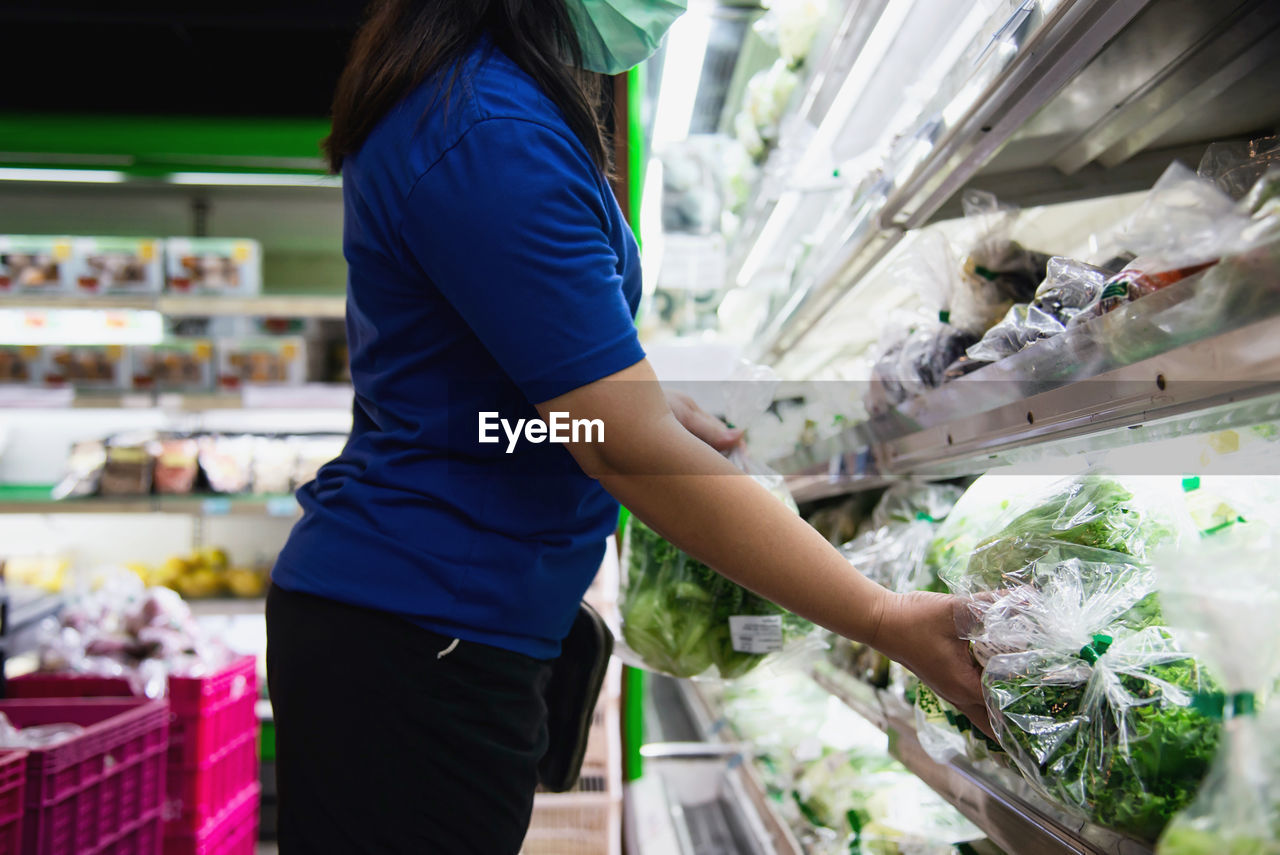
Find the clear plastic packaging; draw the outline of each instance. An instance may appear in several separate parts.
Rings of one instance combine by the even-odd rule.
[[[31,236],[0,236],[0,293],[11,292],[47,294],[63,294],[71,290],[68,266],[71,256],[71,239],[63,237]]]
[[[216,493],[240,494],[248,492],[252,481],[252,464],[255,437],[251,436],[201,436],[199,440],[199,463],[211,490]]]
[[[41,374],[39,346],[23,345],[16,346],[0,345],[0,385],[32,385],[40,378]]]
[[[209,339],[187,339],[169,339],[156,345],[138,346],[131,349],[130,359],[133,389],[140,390],[211,391],[214,385],[213,345]]]
[[[1208,708],[1225,716],[1221,749],[1195,801],[1171,823],[1159,840],[1158,855],[1275,855],[1280,852],[1280,703],[1258,708],[1280,673],[1280,580],[1274,567],[1278,541],[1270,524],[1233,525],[1182,550],[1157,555],[1159,589],[1169,622],[1207,660],[1221,680],[1221,694],[1201,699]]]
[[[841,553],[865,575],[893,591],[937,590],[937,577],[927,572],[924,559],[940,523],[945,519],[961,495],[960,489],[950,485],[909,482],[894,484],[885,493],[872,513],[870,530],[841,546]]]
[[[85,237],[71,239],[71,256],[68,266],[68,278],[78,293],[131,294],[158,294],[164,285],[163,242],[158,239],[107,237]]]
[[[41,348],[42,376],[43,385],[56,388],[67,386],[78,388],[109,390],[123,390],[129,388],[131,378],[129,369],[128,350],[120,345],[47,345]]]
[[[198,453],[199,449],[196,439],[188,437],[167,437],[158,441],[155,459],[153,478],[156,492],[160,494],[191,494],[199,473]]]
[[[297,336],[282,336],[241,339],[223,339],[216,343],[217,384],[222,388],[232,390],[248,385],[295,386],[305,383],[307,366],[305,339]]]
[[[795,653],[824,646],[814,625],[746,589],[673,546],[635,516],[630,517],[624,531],[622,560],[623,576],[619,604],[623,640],[619,652],[629,663],[679,677],[705,677],[731,679],[748,674],[776,653],[789,657]],[[742,366],[731,380],[724,410],[731,424],[748,427],[771,402],[777,378],[760,366]],[[794,511],[796,507],[781,475],[749,458],[740,446],[730,454],[730,460]]]
[[[1274,135],[1246,141],[1216,142],[1207,147],[1197,169],[1197,175],[1211,181],[1227,195],[1236,200],[1243,199],[1267,170],[1280,167],[1280,138]]]
[[[1019,209],[1000,204],[992,194],[977,190],[967,190],[961,199],[965,215],[978,225],[978,235],[961,265],[962,272],[950,302],[950,323],[976,336],[981,336],[1004,316],[1015,302],[1029,303],[1045,278],[1050,255],[1024,248],[1010,237]]]
[[[81,735],[86,730],[83,726],[72,723],[57,723],[31,726],[24,728],[19,728],[13,725],[4,713],[0,711],[0,749],[45,749]]]
[[[245,239],[195,238],[169,238],[165,245],[167,289],[175,293],[197,293],[233,296],[251,296],[260,293],[262,282],[262,251],[258,241]]]
[[[1069,558],[1044,557],[1024,568],[1023,583],[973,601],[977,624],[969,633],[980,661],[985,660],[983,688],[992,724],[1002,744],[1027,778],[1042,794],[1083,818],[1146,839],[1154,839],[1171,817],[1192,799],[1214,756],[1221,726],[1194,704],[1198,695],[1215,687],[1201,663],[1162,626],[1151,573],[1122,554],[1090,549]]]

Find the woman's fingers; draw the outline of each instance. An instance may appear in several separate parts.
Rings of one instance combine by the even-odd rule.
[[[730,428],[717,418],[703,410],[691,397],[680,393],[669,392],[666,395],[668,403],[677,419],[689,432],[717,450],[723,452],[730,450],[740,442],[744,434],[744,430]]]

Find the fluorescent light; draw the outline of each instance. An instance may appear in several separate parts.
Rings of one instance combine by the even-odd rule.
[[[144,345],[157,344],[163,340],[164,330],[163,318],[159,312],[146,310],[51,309],[0,309],[0,345]]]
[[[754,244],[742,264],[735,280],[738,286],[746,287],[757,273],[768,255],[772,250],[783,229],[799,207],[800,193],[788,191],[781,194]]]
[[[647,164],[641,198],[640,215],[640,232],[642,239],[642,294],[651,295],[657,287],[663,253],[662,207],[663,203],[663,169],[661,159],[652,156]]]
[[[806,147],[805,152],[792,172],[795,184],[809,181],[823,157],[829,155],[839,133],[847,123],[870,78],[880,65],[894,39],[898,35],[913,4],[910,0],[896,0],[887,4],[832,101],[831,105]],[[735,280],[739,286],[745,286],[757,273],[789,219],[793,216],[799,204],[799,195],[783,193],[780,197],[740,269]]]
[[[673,24],[667,37],[659,94],[656,107],[652,143],[655,149],[665,144],[685,139],[689,132],[712,25],[711,16],[688,11]]]
[[[179,185],[218,186],[251,186],[284,187],[298,186],[313,187],[341,187],[341,177],[313,174],[278,173],[178,172],[168,176],[168,183]]]
[[[0,180],[30,182],[91,183],[120,183],[126,181],[126,176],[123,172],[107,170],[90,170],[46,168],[0,168]]]

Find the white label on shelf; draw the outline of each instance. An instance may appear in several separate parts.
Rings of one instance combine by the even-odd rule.
[[[152,397],[146,394],[131,393],[122,395],[120,402],[121,408],[128,409],[150,409],[153,405]]]
[[[730,616],[729,619],[732,646],[735,651],[746,653],[770,653],[782,650],[782,615],[769,615],[767,616]]]

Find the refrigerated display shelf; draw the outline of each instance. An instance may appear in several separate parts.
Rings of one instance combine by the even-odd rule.
[[[1085,453],[1266,423],[1280,418],[1280,318],[1274,316],[1122,366],[1056,386],[1054,379],[1070,369],[1069,360],[1089,361],[1093,350],[1102,351],[1122,320],[1090,340],[1076,340],[1061,348],[1061,360],[1050,366],[1032,349],[905,403],[892,416],[853,426],[839,435],[771,463],[774,469],[793,477],[821,478],[834,458],[869,454],[884,475],[842,478],[829,486],[828,495],[839,487],[843,493],[882,485],[884,477],[946,478],[977,474],[1001,465],[1034,462],[1044,465]],[[1042,360],[1028,373],[1020,358]]]
[[[165,496],[159,495],[93,497],[55,501],[50,496],[51,487],[40,485],[0,485],[0,514],[119,514],[160,513],[205,516],[248,515],[293,518],[300,511],[293,494],[248,496],[208,495]]]
[[[166,315],[181,317],[243,316],[342,319],[345,315],[345,297],[340,295],[277,295],[237,297],[191,295],[130,296],[104,295],[19,295],[0,296],[0,308],[40,310],[47,309],[154,310]]]
[[[1280,62],[1275,34],[1280,28],[1280,6],[1254,0],[1209,5],[1188,0],[1031,0],[1000,6],[980,29],[975,45],[990,37],[976,59],[955,64],[911,131],[901,134],[883,155],[881,172],[860,183],[838,218],[840,227],[803,240],[817,240],[820,249],[794,271],[791,290],[753,339],[753,357],[775,363],[796,347],[830,308],[857,289],[866,276],[908,232],[933,221],[941,211],[954,216],[959,192],[981,180],[981,188],[1003,190],[1002,200],[1022,205],[1141,189],[1177,155],[1194,164],[1207,142],[1249,135],[1273,127],[1280,105],[1268,84]],[[769,205],[754,203],[763,214],[749,218],[734,259],[746,258],[769,230],[756,226]],[[811,193],[801,204],[807,207],[827,204]],[[775,256],[790,257],[794,245],[775,247]],[[880,5],[866,4],[866,15],[879,16]]]
[[[1147,844],[1064,814],[1027,789],[1016,794],[959,758],[944,764],[936,763],[921,746],[913,722],[903,715],[902,703],[883,703],[878,691],[848,675],[827,666],[817,666],[812,674],[817,683],[888,734],[891,754],[989,836],[991,841],[1007,851],[1021,855],[1151,855],[1152,849]]]

